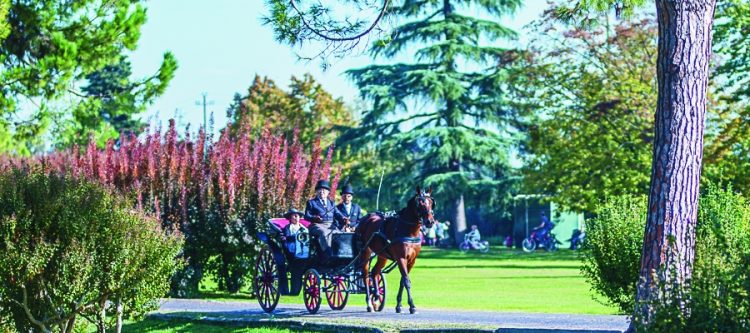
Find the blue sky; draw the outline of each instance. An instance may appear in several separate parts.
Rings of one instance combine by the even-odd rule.
[[[219,0],[198,2],[194,0],[160,0],[147,2],[148,20],[141,30],[141,37],[138,48],[131,55],[134,75],[139,78],[149,76],[157,69],[165,51],[173,52],[179,63],[179,68],[167,91],[149,109],[145,117],[163,122],[176,116],[182,126],[192,123],[193,130],[202,123],[202,107],[196,104],[204,91],[213,105],[208,107],[209,112],[213,111],[217,128],[226,123],[225,111],[236,91],[243,93],[250,85],[255,74],[269,77],[283,87],[287,86],[292,75],[300,76],[305,73],[311,73],[328,91],[350,103],[355,102],[358,92],[354,86],[342,73],[348,69],[361,67],[374,62],[365,55],[355,55],[334,62],[326,71],[322,71],[318,62],[298,61],[292,48],[274,41],[271,27],[261,25],[261,17],[267,12],[263,0]],[[506,19],[504,23],[520,32],[522,27],[538,17],[547,5],[547,0],[527,0],[524,8],[513,18]]]

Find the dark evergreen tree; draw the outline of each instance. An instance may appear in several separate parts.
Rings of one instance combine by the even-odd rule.
[[[394,29],[388,37],[375,41],[370,50],[372,57],[391,59],[402,53],[412,53],[416,62],[369,66],[347,72],[359,88],[364,99],[372,103],[372,107],[363,115],[362,126],[342,139],[340,143],[373,148],[391,161],[384,189],[404,193],[416,182],[434,186],[438,192],[437,197],[447,205],[443,207],[444,217],[455,223],[456,240],[461,240],[466,227],[465,202],[469,197],[481,196],[487,204],[509,203],[509,187],[514,172],[510,164],[511,147],[516,142],[519,114],[509,101],[509,88],[506,82],[508,68],[518,53],[499,45],[498,40],[508,41],[516,38],[516,33],[496,20],[513,13],[522,5],[520,0],[497,1],[481,0],[460,1],[456,0],[406,0],[393,5],[385,18],[404,23]],[[477,13],[477,8],[486,14],[486,18],[467,16],[461,12]]]
[[[64,124],[62,132],[57,142],[61,147],[76,143],[84,145],[92,134],[101,145],[109,139],[118,137],[120,133],[127,133],[138,134],[147,126],[138,116],[150,104],[165,91],[177,68],[177,63],[172,53],[165,53],[161,67],[154,76],[139,80],[131,78],[132,72],[130,62],[124,57],[86,76],[87,84],[81,89],[85,94],[85,99],[74,108],[72,117]]]

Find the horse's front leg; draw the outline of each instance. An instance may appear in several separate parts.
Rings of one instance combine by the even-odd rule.
[[[397,304],[395,309],[397,313],[401,313],[402,294],[405,287],[410,284],[408,277],[406,262],[407,261],[403,258],[397,260],[397,262],[401,276],[400,284],[399,289],[397,296]],[[408,287],[407,288],[407,294],[410,306],[413,306],[411,298]]]
[[[413,301],[411,291],[411,286],[409,277],[409,273],[414,264],[415,258],[411,260],[410,260],[406,268],[406,273],[403,278],[404,282],[403,283],[405,287],[407,292],[408,302],[410,306],[409,310],[411,315],[416,313],[416,308]]]

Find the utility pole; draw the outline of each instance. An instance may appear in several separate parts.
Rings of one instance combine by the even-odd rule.
[[[202,104],[203,110],[203,125],[204,133],[207,133],[208,129],[207,128],[207,107],[208,105],[212,105],[215,103],[212,101],[207,101],[207,93],[203,91],[202,96],[202,102],[201,100],[195,101],[196,105],[201,106]]]

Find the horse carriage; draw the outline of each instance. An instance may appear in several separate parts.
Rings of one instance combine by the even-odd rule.
[[[362,276],[360,255],[361,249],[357,247],[354,232],[337,233],[332,235],[332,256],[323,260],[317,240],[307,232],[297,233],[295,251],[291,252],[282,239],[282,231],[290,221],[284,218],[273,218],[268,221],[268,231],[258,234],[264,245],[256,260],[256,273],[253,284],[254,291],[261,306],[265,312],[270,313],[276,308],[280,295],[288,295],[297,296],[302,291],[305,306],[310,313],[317,313],[320,307],[323,294],[331,310],[343,310],[347,304],[350,294],[365,294],[365,282]],[[370,289],[369,305],[376,311],[382,311],[385,303],[386,291],[386,282],[385,275],[396,266],[392,264],[380,273],[370,275],[373,283]],[[303,219],[299,221],[307,229],[311,223]]]
[[[320,308],[323,294],[331,310],[343,310],[351,294],[364,294],[368,311],[383,311],[386,297],[386,275],[397,266],[401,274],[399,289],[396,298],[396,312],[401,312],[402,292],[406,289],[410,314],[417,312],[411,294],[411,283],[408,276],[421,249],[420,228],[423,224],[430,228],[434,224],[433,209],[435,203],[430,190],[424,191],[417,187],[415,196],[410,199],[405,208],[394,214],[371,213],[361,219],[355,232],[333,233],[330,256],[324,256],[317,239],[307,233],[298,233],[295,241],[295,251],[290,251],[283,238],[283,230],[289,222],[286,218],[269,219],[267,231],[257,234],[264,245],[256,260],[256,271],[253,281],[254,292],[263,310],[269,313],[275,309],[282,294],[295,296],[302,292],[305,305],[309,313],[317,313]],[[300,219],[301,224],[308,228],[311,222]],[[371,261],[376,258],[376,263],[371,270]]]

